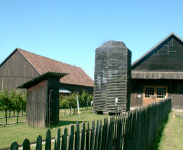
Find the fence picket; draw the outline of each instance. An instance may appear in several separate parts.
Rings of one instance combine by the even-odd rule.
[[[74,137],[74,125],[71,125],[70,128],[69,133],[68,146],[68,150],[73,150],[74,145],[73,147]],[[75,136],[76,136],[76,135],[75,134]]]
[[[130,149],[133,150],[139,150],[137,149],[143,150],[150,149],[153,143],[157,136],[158,132],[158,128],[162,125],[169,113],[171,109],[171,98],[166,100],[162,100],[144,107],[139,108],[130,112],[120,114],[119,116],[113,116],[108,118],[104,118],[103,123],[102,120],[97,121],[95,128],[95,121],[92,121],[91,133],[89,127],[89,123],[86,124],[86,130],[85,127],[85,122],[82,123],[81,136],[79,129],[79,122],[76,123],[76,131],[74,137],[74,127],[72,124],[70,127],[68,139],[67,143],[67,128],[64,128],[62,136],[62,140],[61,149],[60,148],[60,129],[57,130],[56,135],[54,150],[73,150],[74,147],[77,150],[81,149],[82,150],[86,149],[87,150],[122,150],[120,149],[126,150]],[[51,131],[47,129],[46,135],[46,139],[45,150],[51,150]],[[37,139],[36,146],[36,150],[42,149],[42,137],[39,135]],[[30,141],[26,138],[23,143],[23,150],[30,150]],[[10,145],[10,150],[18,150],[18,144],[19,143],[15,142]]]
[[[79,143],[80,145],[80,134],[79,127],[79,123],[77,121],[76,125],[75,138],[75,150],[79,150],[79,145],[80,147]]]
[[[23,143],[23,150],[30,150],[30,141],[27,139],[25,139]]]
[[[94,150],[97,150],[98,148],[98,134],[99,124],[99,120],[97,120],[97,124],[95,130],[94,137],[95,135],[95,143]]]
[[[98,141],[98,149],[96,150],[100,150],[101,148],[102,134],[102,120],[100,120],[99,130]]]
[[[36,146],[36,150],[42,150],[42,137],[40,135],[37,137]]]
[[[60,128],[58,128],[56,132],[55,142],[54,149],[55,150],[60,150]]]
[[[83,121],[82,125],[81,134],[81,150],[84,150],[85,142],[85,123]]]
[[[90,150],[94,150],[94,137],[95,125],[95,121],[93,119],[92,124],[91,133],[90,146]]]
[[[67,128],[64,128],[62,136],[62,141],[61,150],[66,150],[67,148]]]
[[[18,150],[18,143],[17,142],[13,142],[10,147],[10,150]]]
[[[51,150],[51,131],[48,129],[46,133],[46,139],[45,150]]]
[[[89,150],[90,146],[89,145],[89,122],[87,122],[86,131],[86,150]]]

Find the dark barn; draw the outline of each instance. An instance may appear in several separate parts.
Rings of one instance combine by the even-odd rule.
[[[131,103],[131,107],[146,105],[152,102],[158,101],[163,98],[172,97],[173,101],[173,108],[179,109],[183,109],[183,100],[179,98],[183,96],[183,44],[183,40],[174,33],[172,33],[169,35],[140,58],[132,64],[132,86]]]
[[[114,113],[119,112],[118,110],[125,112],[129,110],[130,108],[130,103],[131,81],[131,51],[125,46],[123,42],[113,41],[108,41],[101,46],[96,49],[95,58],[95,66],[94,87],[94,91],[93,110],[96,111],[101,111],[104,113]],[[118,98],[118,101],[116,106],[115,104],[115,99]]]
[[[60,72],[69,73],[68,75],[60,79],[60,88],[65,88],[65,89],[70,91],[71,92],[77,91],[81,93],[84,90],[88,91],[89,93],[93,93],[93,89],[94,83],[93,81],[81,68],[67,64],[48,58],[35,54],[29,52],[21,49],[20,48],[16,48],[0,65],[0,90],[2,90],[6,88],[8,88],[8,90],[14,89],[24,83],[49,71],[54,72]]]
[[[19,88],[25,88],[27,89],[27,93],[26,112],[26,125],[29,126],[42,127],[46,127],[55,126],[59,124],[59,86],[60,78],[68,74],[62,73],[58,73],[48,72],[44,74],[29,81],[18,87]]]

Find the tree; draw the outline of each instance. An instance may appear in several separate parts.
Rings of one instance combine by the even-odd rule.
[[[12,103],[11,107],[11,111],[13,111],[15,116],[16,107],[15,100],[16,102],[15,98],[16,96],[16,92],[17,91],[14,90],[10,91],[10,92],[9,96],[10,94],[11,103]]]
[[[10,99],[9,94],[7,89],[5,89],[5,90],[0,92],[0,107],[1,111],[5,111],[6,123],[7,125],[7,112],[8,110],[11,111],[12,103]]]
[[[14,100],[15,109],[17,112],[17,122],[18,124],[18,120],[19,112],[22,110],[23,102],[24,104],[23,99],[21,92],[20,91],[16,91],[16,94]]]
[[[80,103],[82,103],[87,102],[88,94],[84,89],[80,97]]]

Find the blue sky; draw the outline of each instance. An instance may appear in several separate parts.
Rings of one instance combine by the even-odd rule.
[[[128,48],[132,51],[132,63],[172,32],[175,32],[179,37],[183,38],[183,21],[182,17],[183,13],[183,0],[132,0],[128,1],[122,0],[72,0],[23,0],[0,0],[0,63],[17,47],[28,51],[37,54],[57,60],[62,62],[80,67],[94,80],[95,49],[108,40],[123,41]]]

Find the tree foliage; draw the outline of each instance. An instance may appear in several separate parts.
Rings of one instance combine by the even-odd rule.
[[[6,88],[5,90],[1,91],[0,92],[0,110],[3,111],[15,111],[20,112],[21,110],[25,111],[26,105],[26,94],[22,93],[19,91],[13,90],[9,92],[8,91]]]
[[[68,95],[62,95],[59,99],[60,104],[59,102],[60,107],[66,108],[67,107],[72,107],[70,106],[75,107],[77,106],[77,101],[76,97],[78,96],[79,100],[79,103],[84,103],[88,101],[89,102],[93,100],[93,95],[91,94],[89,94],[85,91],[84,90],[80,96],[78,92],[73,92],[72,94]]]

